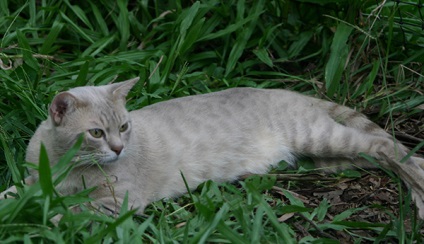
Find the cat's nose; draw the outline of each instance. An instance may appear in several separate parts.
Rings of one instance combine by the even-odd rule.
[[[118,155],[119,156],[122,151],[123,147],[122,145],[118,146],[111,147],[111,150],[117,154],[115,155]]]

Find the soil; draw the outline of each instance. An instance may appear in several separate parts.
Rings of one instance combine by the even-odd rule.
[[[375,224],[388,224],[394,219],[392,215],[399,219],[401,208],[400,203],[409,205],[401,209],[407,213],[404,222],[404,228],[408,233],[411,229],[411,216],[414,216],[415,206],[406,199],[400,197],[399,190],[403,191],[407,191],[406,187],[395,179],[393,180],[384,172],[380,170],[372,170],[362,174],[362,176],[357,178],[340,178],[334,177],[335,181],[325,183],[318,181],[314,183],[306,181],[296,182],[295,187],[291,184],[291,194],[302,201],[306,207],[315,208],[326,198],[330,206],[323,221],[315,221],[315,224],[326,223],[332,222],[336,216],[347,210],[356,210],[352,215],[344,220],[352,223],[350,224],[359,223],[358,229],[349,229],[350,234],[343,230],[337,231],[328,229],[324,231],[318,230],[312,226],[314,225],[300,214],[286,214],[279,216],[279,220],[283,222],[290,221],[290,225],[297,227],[297,237],[299,240],[306,236],[311,235],[317,237],[329,238],[338,240],[342,243],[352,243],[355,241],[352,235],[356,235],[364,237],[376,238],[380,233],[363,227],[366,223]],[[290,204],[289,200],[285,196],[281,189],[286,189],[287,185],[287,181],[279,181],[272,191],[273,195]],[[393,238],[394,243],[397,243],[397,238]],[[424,235],[424,229],[422,229],[420,234]],[[309,226],[308,230],[303,226]],[[408,194],[402,194],[403,197]],[[327,180],[328,176],[323,179]]]

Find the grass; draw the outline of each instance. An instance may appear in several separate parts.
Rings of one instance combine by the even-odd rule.
[[[380,8],[377,1],[288,1],[180,1],[86,1],[79,3],[67,0],[0,0],[0,86],[0,191],[19,181],[26,175],[24,157],[26,144],[39,123],[47,117],[48,104],[56,93],[75,86],[104,84],[137,76],[142,77],[129,96],[128,109],[136,109],[163,100],[239,86],[291,89],[357,108],[412,147],[418,145],[424,136],[422,105],[424,101],[422,30],[412,24],[422,21],[418,8],[410,4],[400,4],[390,1]],[[66,172],[71,150],[68,157],[63,158],[56,168],[49,169],[47,159],[41,159],[40,170],[43,176],[38,184],[20,190],[20,198],[0,201],[0,241],[5,242],[117,242],[130,243],[149,242],[296,243],[337,243],[341,236],[350,242],[421,242],[423,222],[415,219],[415,213],[410,207],[410,195],[403,191],[395,176],[389,178],[400,191],[398,211],[385,220],[367,221],[353,217],[365,209],[386,208],[380,205],[358,206],[342,211],[330,219],[331,204],[324,199],[312,206],[302,202],[294,192],[311,185],[321,187],[327,184],[319,179],[305,185],[298,180],[280,181],[273,175],[263,177],[257,176],[232,184],[207,182],[194,191],[177,199],[156,202],[146,209],[146,216],[134,216],[125,206],[116,218],[95,213],[88,208],[74,215],[68,208],[73,205],[87,202],[89,190],[73,196],[59,196],[52,186],[60,181],[50,179],[51,172]],[[48,220],[59,213],[64,216],[56,226]],[[337,182],[344,181],[340,174],[332,177]],[[360,172],[343,172],[352,178]],[[276,173],[285,171],[283,163]],[[410,227],[404,228],[404,221],[409,221]],[[398,25],[401,15],[405,24]],[[296,173],[305,173],[302,168]]]

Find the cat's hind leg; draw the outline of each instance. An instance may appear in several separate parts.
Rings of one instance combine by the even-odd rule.
[[[299,137],[291,143],[295,153],[308,155],[314,158],[338,158],[357,159],[359,153],[365,153],[379,160],[382,166],[393,171],[399,175],[413,191],[414,199],[420,209],[420,216],[424,219],[424,170],[420,167],[423,162],[416,157],[409,157],[403,164],[401,161],[407,154],[407,149],[389,136],[385,136],[385,133],[377,131],[376,133],[366,133],[363,129],[350,127],[336,121],[329,116],[321,116],[314,120],[309,120],[308,124],[310,133]]]
[[[383,129],[375,123],[367,118],[364,114],[358,112],[350,108],[336,104],[330,103],[326,103],[326,109],[330,117],[336,122],[348,127],[356,129],[364,133],[391,139],[394,141],[393,137]],[[422,168],[424,169],[424,159],[416,156],[413,156],[410,158]],[[409,149],[400,143],[396,141],[396,147],[400,148],[406,152],[409,152]],[[359,159],[354,161],[358,166],[362,165],[366,165],[366,160]]]

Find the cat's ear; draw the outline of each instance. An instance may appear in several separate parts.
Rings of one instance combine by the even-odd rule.
[[[62,122],[65,116],[75,110],[75,109],[77,105],[77,98],[70,93],[68,92],[62,92],[55,96],[50,106],[49,112],[52,119],[55,125],[60,125]]]
[[[129,92],[139,79],[139,77],[137,77],[135,78],[121,82],[110,85],[111,87],[112,94],[114,98],[114,100],[122,100],[125,102],[127,96]]]

